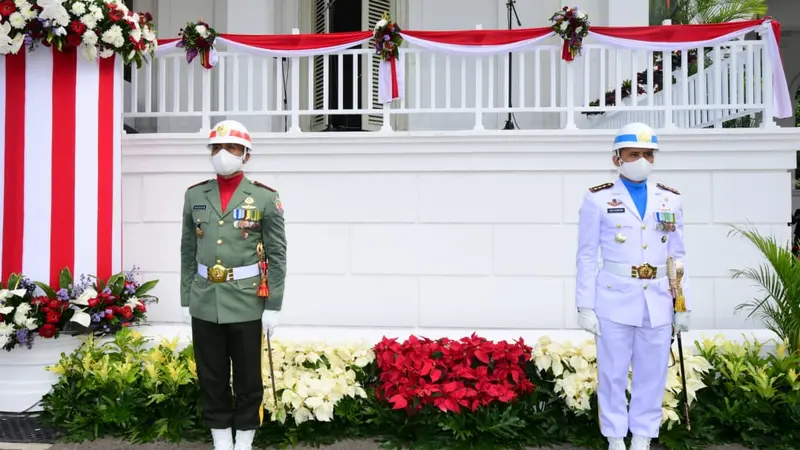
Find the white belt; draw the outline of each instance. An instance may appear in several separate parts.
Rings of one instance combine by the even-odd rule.
[[[667,266],[652,266],[646,263],[638,266],[607,261],[603,261],[602,270],[617,276],[629,278],[648,279],[655,279],[662,278],[667,275]]]
[[[225,268],[219,265],[210,268],[207,266],[199,263],[197,273],[204,278],[217,282],[232,281],[255,277],[260,275],[259,265],[257,263],[251,265],[233,268]],[[210,274],[209,271],[214,272],[216,269],[217,273]]]

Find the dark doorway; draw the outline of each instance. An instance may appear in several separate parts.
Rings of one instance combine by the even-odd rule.
[[[356,83],[357,92],[356,103],[353,98],[353,78],[360,80],[361,58],[353,55],[331,56],[328,63],[329,96],[329,109],[335,108],[338,104],[338,77],[339,63],[338,58],[343,58],[342,77],[343,86],[342,92],[343,96],[341,109],[360,109],[363,101],[360,81]],[[330,22],[331,32],[343,32],[362,31],[362,0],[333,0],[330,9]],[[326,131],[363,131],[362,124],[362,116],[358,114],[329,115],[329,124]],[[353,57],[359,58],[357,65],[358,72],[354,73],[353,68]]]

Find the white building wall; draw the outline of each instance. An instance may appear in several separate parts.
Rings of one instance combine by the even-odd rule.
[[[326,135],[291,139],[261,135],[255,137],[256,154],[249,167],[249,176],[279,189],[286,209],[289,269],[282,327],[322,333],[379,333],[418,329],[425,333],[454,335],[492,329],[513,336],[533,330],[576,329],[573,300],[578,203],[588,187],[612,179],[609,149],[610,134],[518,133],[510,140],[507,132],[498,135],[441,133],[383,136]],[[664,151],[659,154],[657,179],[684,192],[689,268],[695,304],[694,329],[762,328],[734,313],[732,308],[755,295],[749,282],[731,279],[729,270],[758,264],[757,253],[740,239],[727,237],[730,223],[752,222],[762,231],[788,240],[791,231],[787,225],[791,203],[789,170],[795,166],[795,139],[789,130],[766,133],[758,130],[682,131],[661,136]],[[181,208],[186,187],[213,175],[201,137],[162,135],[126,136],[123,141],[124,267],[139,265],[147,278],[162,280],[156,290],[162,302],[150,310],[152,322],[179,321],[179,252]]]

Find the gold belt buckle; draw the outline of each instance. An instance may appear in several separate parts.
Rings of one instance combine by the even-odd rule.
[[[207,273],[207,278],[213,283],[221,283],[227,281],[228,276],[233,272],[218,263],[212,267],[208,268]]]
[[[632,266],[631,273],[632,278],[644,279],[654,279],[657,273],[657,268],[647,263],[637,266]]]

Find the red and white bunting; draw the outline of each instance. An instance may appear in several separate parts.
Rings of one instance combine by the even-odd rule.
[[[780,24],[772,19],[759,19],[749,21],[731,22],[719,24],[640,27],[592,27],[589,31],[589,36],[606,45],[617,48],[659,51],[671,51],[713,46],[741,37],[753,31],[763,31],[769,60],[772,66],[773,77],[774,115],[780,118],[791,117],[793,103],[784,74],[778,44],[780,33]],[[509,30],[402,31],[401,35],[408,43],[434,52],[457,55],[474,56],[487,56],[527,50],[555,35],[549,27]],[[348,33],[284,35],[244,35],[220,34],[216,41],[249,53],[281,57],[297,57],[335,53],[367,42],[372,39],[372,32],[350,32]],[[382,62],[379,66],[379,102],[384,103],[403,97],[405,83],[403,65],[389,62]],[[160,54],[176,48],[176,40],[161,41],[155,53]]]
[[[57,284],[59,271],[67,266],[75,273],[107,277],[121,270],[122,248],[120,141],[121,136],[122,64],[116,57],[89,62],[75,52],[67,53],[41,47],[32,52],[22,52],[0,58],[0,116],[0,186],[4,187],[0,200],[0,275],[4,281],[10,273],[22,273],[33,279]]]

